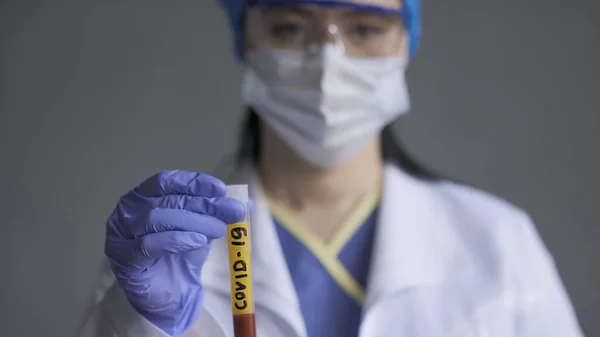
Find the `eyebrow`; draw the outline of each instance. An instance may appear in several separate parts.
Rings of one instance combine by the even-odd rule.
[[[349,9],[345,10],[341,13],[342,18],[357,19],[379,19],[389,23],[390,22],[394,22],[398,19],[394,15],[365,11],[358,11]]]
[[[319,14],[313,10],[307,8],[303,6],[298,6],[282,5],[280,6],[273,6],[269,8],[264,8],[267,12],[273,14],[282,13],[299,15],[305,17],[312,18]],[[342,17],[357,18],[373,17],[374,16],[385,17],[386,19],[390,19],[394,18],[394,15],[385,13],[380,13],[368,11],[364,11],[348,8],[339,8],[340,13]]]
[[[315,15],[315,12],[306,8],[298,6],[287,6],[281,5],[283,6],[274,6],[270,8],[266,8],[267,13],[271,12],[272,13],[278,11],[283,11],[283,12],[295,14],[308,17],[311,17]]]

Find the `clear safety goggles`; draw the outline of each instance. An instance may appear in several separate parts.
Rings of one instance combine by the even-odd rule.
[[[318,0],[248,0],[246,15],[246,47],[249,51],[270,49],[309,52],[319,51],[324,44],[333,44],[348,56],[358,58],[403,57],[407,45],[404,22],[406,14],[401,5],[402,1],[398,0],[397,7],[387,7],[371,4],[365,0],[328,1]],[[382,1],[371,1],[371,3],[382,3]]]

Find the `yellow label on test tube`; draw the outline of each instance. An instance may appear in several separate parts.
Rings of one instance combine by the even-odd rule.
[[[245,221],[228,225],[227,237],[228,243],[229,269],[230,275],[232,312],[235,315],[249,314],[254,313],[254,304],[252,294],[252,287],[250,233],[248,218],[248,213]],[[242,202],[248,207],[248,193],[247,185],[232,185],[228,187],[227,196],[237,199]]]

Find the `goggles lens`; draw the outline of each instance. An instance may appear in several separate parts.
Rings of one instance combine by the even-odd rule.
[[[247,26],[246,40],[248,49],[273,49],[306,52],[314,50],[327,43],[334,44],[343,49],[348,56],[360,58],[391,57],[400,57],[402,54],[405,36],[404,13],[401,9],[358,4],[353,2],[330,1],[276,0],[264,0],[248,7],[246,20]]]

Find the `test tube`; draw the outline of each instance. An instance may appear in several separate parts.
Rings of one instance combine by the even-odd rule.
[[[233,318],[234,332],[234,337],[256,337],[254,306],[252,290],[251,254],[250,240],[248,196],[248,185],[228,185],[226,196],[240,201],[246,205],[246,217],[244,221],[228,225],[227,235],[228,245],[229,267],[231,290],[231,301]]]

